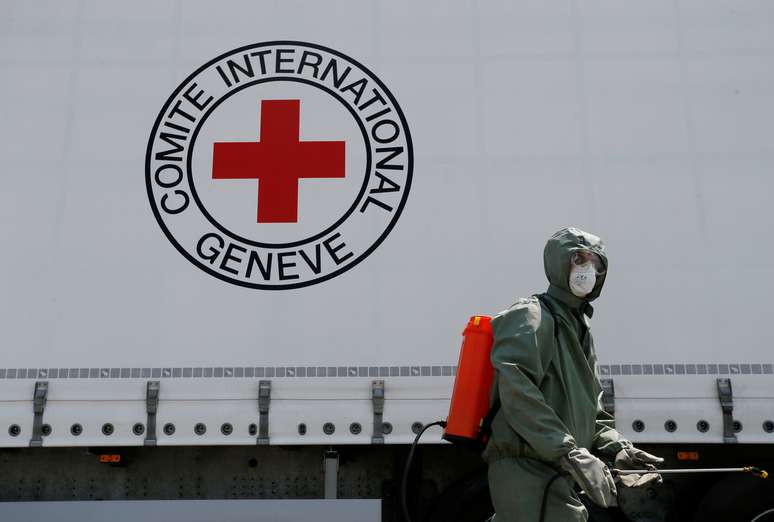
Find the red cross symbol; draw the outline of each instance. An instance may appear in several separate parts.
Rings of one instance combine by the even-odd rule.
[[[212,178],[217,179],[257,179],[259,184],[257,223],[294,223],[298,221],[298,183],[301,178],[343,178],[345,174],[345,141],[299,141],[300,111],[300,100],[262,100],[261,105],[260,142],[218,142],[214,143]]]

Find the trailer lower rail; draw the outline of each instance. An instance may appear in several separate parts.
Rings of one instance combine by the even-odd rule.
[[[165,522],[172,520],[191,522],[211,522],[215,520],[222,522],[275,522],[279,520],[290,522],[316,520],[334,520],[342,522],[381,522],[381,501],[377,499],[331,500],[287,500],[259,499],[255,500],[170,500],[148,501],[108,501],[0,502],[0,520],[12,520],[16,522],[38,522],[42,520],[55,520],[63,522],[135,522],[139,520],[146,522]]]

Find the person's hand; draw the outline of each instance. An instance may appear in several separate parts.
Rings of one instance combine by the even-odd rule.
[[[559,459],[561,467],[570,474],[575,481],[592,501],[605,508],[617,505],[617,490],[610,471],[602,461],[588,452],[586,448],[575,448]]]
[[[664,459],[653,455],[639,449],[632,447],[621,449],[616,455],[614,465],[616,469],[626,470],[627,469],[647,469],[656,471],[655,465],[663,463]],[[617,480],[626,487],[640,487],[651,483],[658,484],[662,482],[662,478],[660,474],[656,473],[648,473],[644,474],[624,474],[618,475]]]

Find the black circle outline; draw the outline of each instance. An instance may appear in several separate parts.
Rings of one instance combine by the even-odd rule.
[[[321,45],[289,40],[278,40],[243,46],[224,53],[206,63],[186,78],[173,92],[163,106],[153,126],[146,151],[146,186],[151,208],[156,219],[167,238],[180,253],[198,268],[221,280],[241,287],[269,290],[286,290],[300,288],[324,282],[337,276],[357,265],[365,259],[384,241],[399,219],[410,191],[413,174],[413,144],[409,128],[404,114],[393,95],[379,78],[359,62],[339,52]],[[401,200],[395,210],[394,215],[387,227],[372,245],[350,263],[324,276],[303,282],[281,285],[267,285],[242,281],[225,276],[200,263],[183,248],[175,239],[164,224],[154,201],[150,180],[150,159],[154,137],[169,106],[175,98],[189,82],[205,69],[226,57],[233,54],[256,48],[281,45],[305,47],[324,51],[349,61],[354,65],[366,72],[377,85],[381,88],[393,105],[404,129],[408,156],[405,185],[405,189]]]
[[[191,134],[187,158],[186,173],[192,198],[202,213],[213,226],[229,237],[249,245],[261,248],[277,249],[290,248],[307,244],[323,237],[342,224],[354,211],[365,194],[371,177],[372,155],[371,142],[364,124],[358,118],[353,108],[347,104],[341,96],[327,87],[302,78],[292,78],[278,77],[261,79],[248,82],[229,92],[212,105],[202,116],[196,127]],[[322,231],[304,239],[286,243],[264,243],[246,239],[229,230],[212,217],[200,200],[193,181],[192,168],[192,158],[195,142],[205,121],[219,105],[233,95],[249,87],[274,81],[290,81],[314,86],[320,88],[340,101],[351,113],[358,125],[366,143],[366,164],[364,180],[355,200],[346,212],[333,224]]]

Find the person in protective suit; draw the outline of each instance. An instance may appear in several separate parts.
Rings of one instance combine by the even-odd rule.
[[[588,521],[588,513],[575,491],[576,485],[595,503],[603,507],[616,506],[616,485],[607,466],[593,452],[609,459],[620,469],[652,469],[664,460],[635,448],[614,429],[614,418],[600,407],[602,391],[596,372],[597,361],[589,321],[593,313],[591,302],[599,296],[605,281],[608,264],[603,243],[598,237],[575,228],[564,228],[551,237],[544,250],[544,269],[550,284],[546,293],[521,299],[492,320],[494,336],[491,358],[496,374],[492,392],[492,402],[500,401],[500,408],[492,420],[491,435],[482,456],[489,466],[488,477],[496,522],[538,522],[545,494],[545,521]],[[624,488],[662,480],[658,474],[622,476]]]

